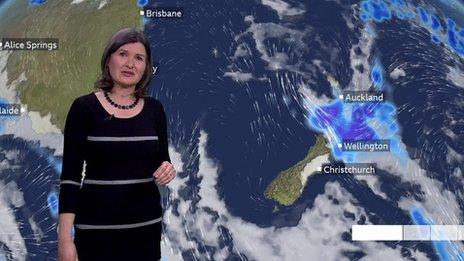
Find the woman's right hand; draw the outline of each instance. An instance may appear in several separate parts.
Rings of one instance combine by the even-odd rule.
[[[78,260],[76,248],[74,242],[70,240],[66,240],[68,241],[60,242],[59,241],[58,254],[58,261],[74,261]]]

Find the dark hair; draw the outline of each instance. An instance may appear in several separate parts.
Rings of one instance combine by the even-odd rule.
[[[148,96],[147,93],[148,86],[151,79],[152,73],[152,68],[151,51],[149,43],[146,37],[141,30],[137,29],[134,26],[129,28],[125,28],[115,33],[110,39],[107,43],[102,56],[101,63],[101,73],[96,82],[95,83],[95,88],[104,90],[109,91],[113,88],[114,84],[107,65],[110,56],[122,46],[128,43],[132,43],[139,42],[143,44],[145,48],[147,56],[146,61],[146,66],[145,71],[140,81],[136,85],[135,89],[135,93],[136,97],[144,97]]]

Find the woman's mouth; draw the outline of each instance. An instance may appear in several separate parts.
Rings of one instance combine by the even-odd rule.
[[[120,72],[123,73],[121,74],[127,77],[133,77],[135,74],[131,72],[125,71]]]

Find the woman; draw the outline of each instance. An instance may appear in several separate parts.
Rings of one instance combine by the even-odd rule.
[[[58,240],[58,256],[60,261],[77,260],[83,261],[94,260],[157,260],[161,258],[160,247],[163,211],[160,202],[160,194],[156,184],[166,185],[177,175],[169,156],[166,116],[163,107],[159,101],[146,95],[152,72],[151,52],[149,44],[143,33],[133,28],[126,28],[116,33],[107,44],[101,62],[101,76],[95,85],[100,90],[76,98],[72,104],[67,116],[64,132],[63,163],[60,181]],[[75,229],[74,243],[71,234],[73,224]],[[85,176],[80,175],[85,165]]]

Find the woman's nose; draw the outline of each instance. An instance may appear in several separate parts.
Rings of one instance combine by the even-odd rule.
[[[130,68],[134,68],[134,62],[132,58],[129,58],[128,60],[127,58],[126,65],[129,69]]]
[[[134,66],[132,62],[128,62],[127,61],[126,66],[130,69],[134,68]]]

